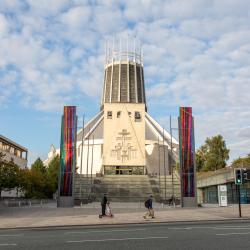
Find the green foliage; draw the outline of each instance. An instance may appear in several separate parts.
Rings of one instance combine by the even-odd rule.
[[[56,191],[58,187],[58,176],[60,164],[60,160],[59,156],[56,156],[49,164],[47,171],[47,191],[49,196],[51,197]]]
[[[4,160],[5,155],[2,153],[0,153],[0,197],[1,195],[1,191],[6,189],[7,190],[17,187],[19,184],[19,167],[12,161],[14,160],[9,161],[9,162]]]
[[[4,159],[4,154],[0,153],[0,191],[6,189],[18,188],[24,191],[27,198],[39,198],[37,199],[46,198],[52,198],[57,189],[58,183],[58,174],[59,170],[60,162],[59,156],[57,156],[50,162],[48,167],[46,168],[43,163],[41,159],[39,158],[32,164],[30,169],[26,168],[27,169],[20,169],[13,161],[7,162]]]
[[[45,167],[43,163],[39,157],[31,166],[31,169],[27,169],[23,171],[22,172],[22,184],[25,191],[25,194],[27,198],[52,198],[54,193],[56,192],[58,183],[58,174],[60,162],[59,161],[59,156],[57,156],[50,162],[48,167]]]
[[[218,135],[211,138],[207,138],[204,145],[203,145],[197,150],[196,155],[196,163],[197,171],[212,171],[220,169],[225,167],[226,166],[226,162],[229,158],[229,149],[227,149],[226,144],[222,136]]]
[[[240,157],[234,160],[231,165],[233,166],[231,167],[240,168],[250,168],[250,154],[249,154],[245,157]]]
[[[31,170],[36,171],[34,172],[39,172],[43,174],[46,172],[46,168],[43,163],[43,162],[40,158],[39,156],[36,161],[31,165]]]

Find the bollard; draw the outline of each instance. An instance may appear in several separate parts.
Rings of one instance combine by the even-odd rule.
[[[21,206],[21,202],[19,200],[19,208]]]
[[[40,203],[40,204],[42,208],[42,199]]]
[[[161,207],[164,208],[164,204],[162,203],[161,202]]]
[[[29,201],[29,205],[31,208],[31,201]]]
[[[80,204],[81,208],[83,204],[82,205],[82,201]]]

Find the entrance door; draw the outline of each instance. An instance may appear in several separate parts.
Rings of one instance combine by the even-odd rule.
[[[107,175],[144,175],[144,166],[104,166],[104,174]]]

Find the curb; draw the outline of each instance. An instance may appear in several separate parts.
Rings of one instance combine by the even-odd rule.
[[[250,223],[250,217],[246,217],[248,218],[233,218],[214,220],[201,220],[179,221],[161,221],[157,222],[153,221],[135,222],[123,223],[116,223],[112,224],[108,223],[98,224],[94,224],[72,225],[53,225],[49,226],[25,227],[14,227],[0,228],[0,232],[2,230],[30,230],[28,229],[37,230],[46,230],[44,229],[53,230],[62,230],[70,228],[82,228],[84,227],[89,228],[110,227],[119,227],[128,225],[129,226],[153,225],[157,225],[162,224],[173,226],[171,225],[190,225],[209,224],[220,223],[225,224],[241,222],[242,223]]]

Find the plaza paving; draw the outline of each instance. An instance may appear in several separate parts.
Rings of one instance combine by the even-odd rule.
[[[186,208],[163,206],[160,204],[154,204],[156,219],[143,219],[143,216],[146,211],[142,203],[112,203],[112,209],[114,214],[114,218],[105,217],[100,219],[98,215],[100,212],[100,203],[91,203],[81,207],[67,208],[56,208],[56,204],[48,204],[43,207],[17,207],[13,208],[5,207],[0,207],[0,228],[40,227],[62,226],[83,225],[120,224],[133,223],[167,222],[196,221],[225,220],[239,219],[238,214],[238,208],[237,204],[226,207],[219,207],[215,205],[206,205],[205,207],[197,208]],[[250,219],[250,205],[242,205],[242,219]]]

